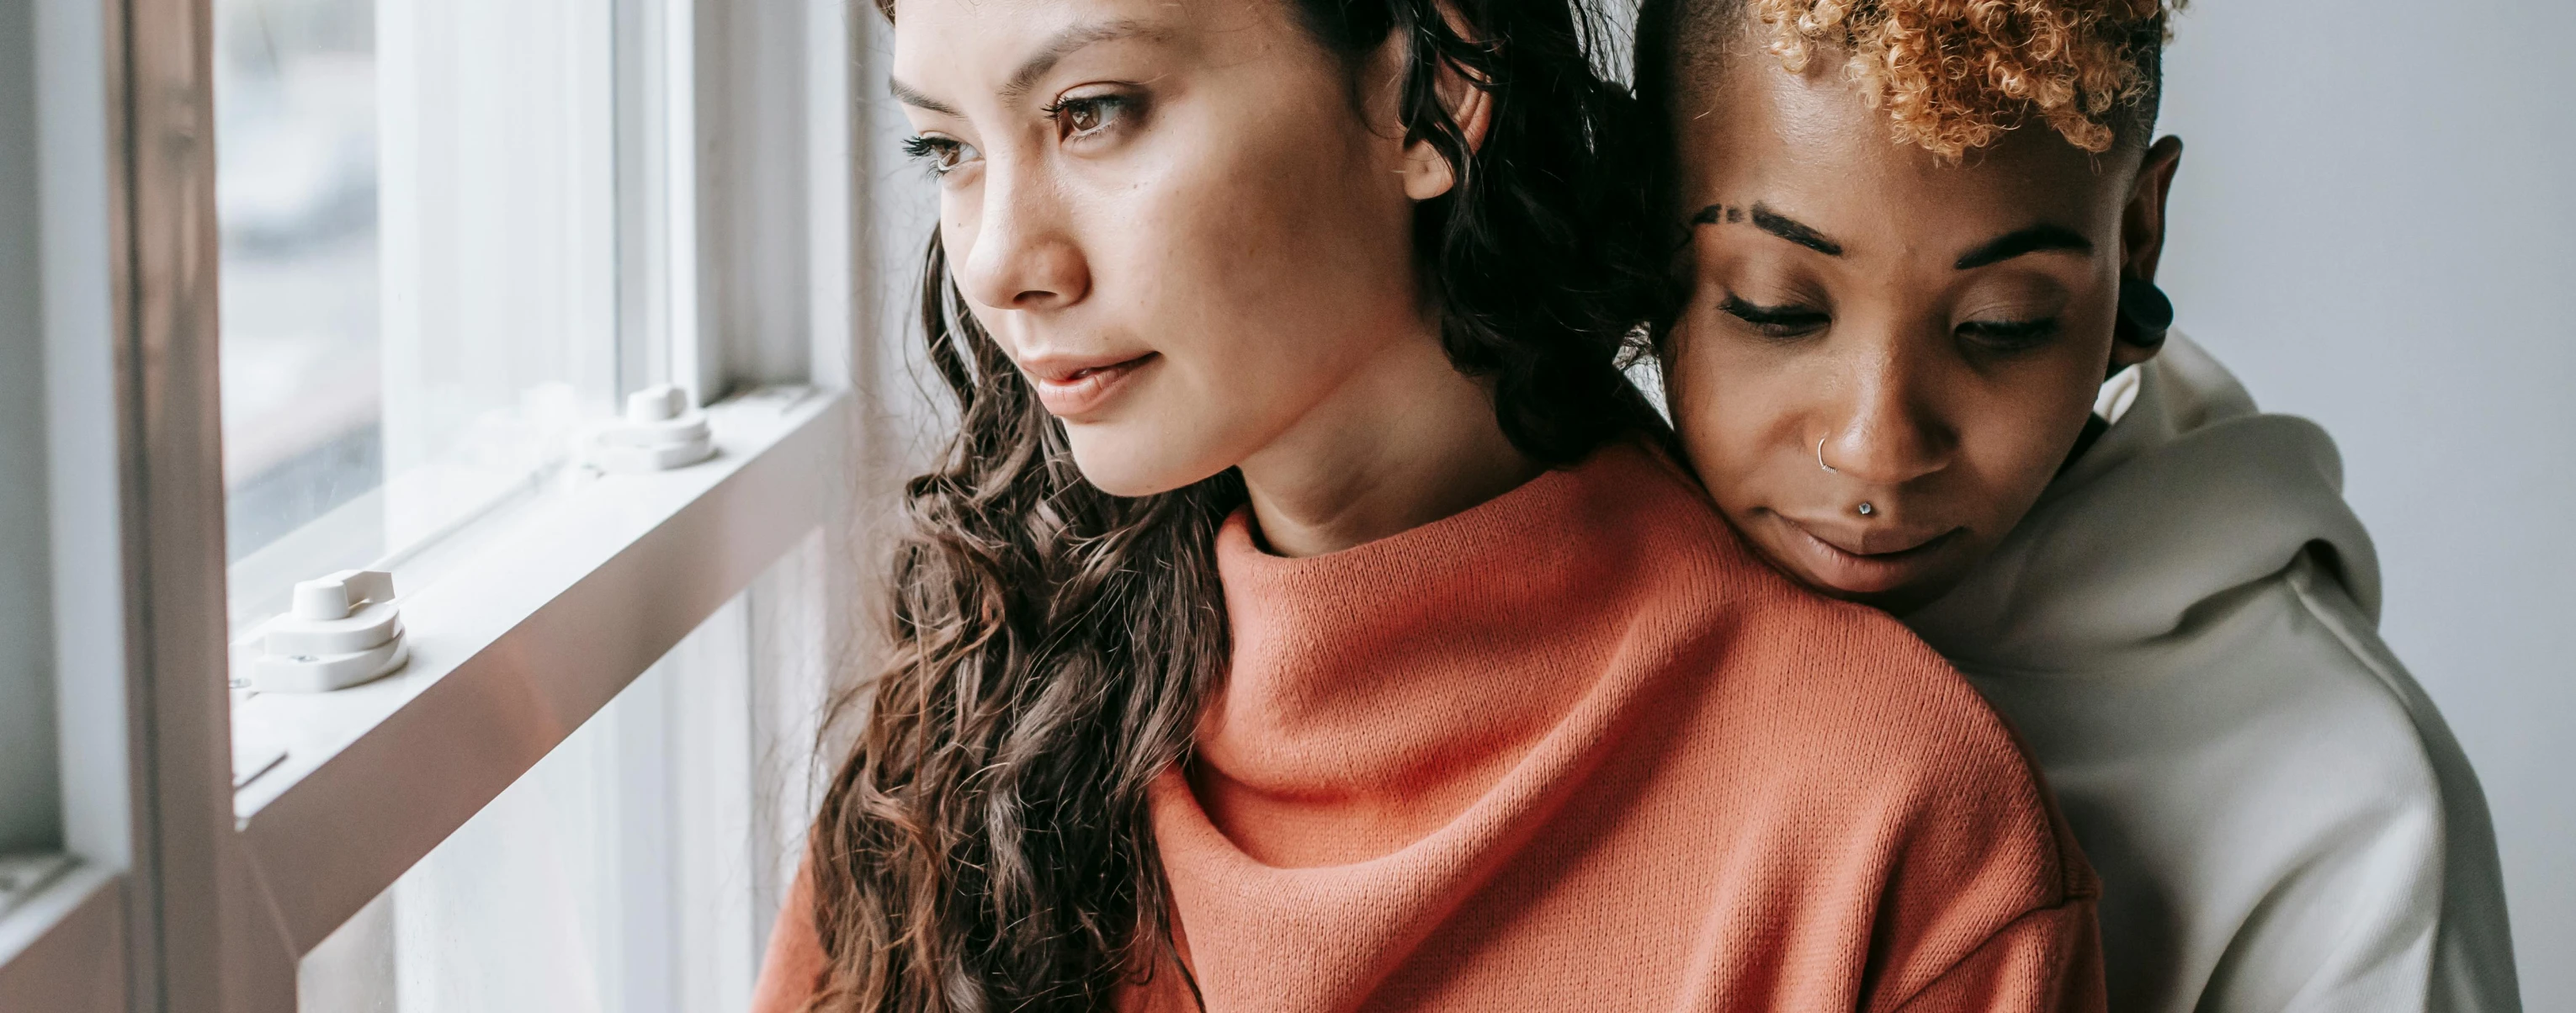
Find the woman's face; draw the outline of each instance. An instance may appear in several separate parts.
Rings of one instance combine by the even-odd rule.
[[[1293,433],[1396,341],[1437,341],[1417,291],[1410,239],[1414,200],[1446,188],[1445,169],[1409,160],[1395,116],[1392,65],[1358,70],[1311,38],[1286,0],[899,0],[895,16],[894,87],[918,136],[909,144],[937,173],[949,269],[975,317],[1025,372],[1047,409],[1065,423],[1077,464],[1092,483],[1113,494],[1140,495],[1174,489],[1236,465]]]
[[[2070,452],[2109,367],[2151,355],[2112,340],[2121,273],[2152,279],[2161,236],[2162,200],[2180,145],[2168,140],[2142,157],[2134,146],[2092,156],[2034,124],[1952,166],[1891,139],[1885,111],[1871,108],[1830,57],[1813,61],[1821,72],[1792,75],[1766,55],[1738,54],[1677,106],[1680,204],[1693,219],[1687,257],[1693,291],[1667,350],[1667,391],[1688,453],[1724,513],[1777,565],[1826,593],[1903,612],[1951,588],[2022,518]]]

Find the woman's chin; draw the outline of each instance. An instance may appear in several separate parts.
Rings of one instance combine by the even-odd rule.
[[[1103,492],[1117,497],[1142,497],[1173,491],[1221,473],[1230,463],[1205,463],[1207,458],[1221,456],[1192,451],[1202,449],[1174,447],[1167,441],[1155,440],[1148,434],[1126,431],[1129,427],[1112,424],[1068,425],[1068,436],[1074,462],[1086,482]]]

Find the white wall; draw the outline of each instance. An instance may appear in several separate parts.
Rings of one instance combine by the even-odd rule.
[[[2576,627],[2567,580],[2576,563],[2576,322],[2567,303],[2576,286],[2576,102],[2568,96],[2566,39],[2576,36],[2576,5],[2562,0],[2201,0],[2179,19],[2168,63],[2164,129],[2187,140],[2163,275],[2184,327],[2232,366],[2265,407],[2318,419],[2342,445],[2350,499],[2377,539],[2387,587],[2383,632],[2442,708],[2483,779],[2501,840],[2524,993],[2532,1010],[2576,1010],[2576,805]]]

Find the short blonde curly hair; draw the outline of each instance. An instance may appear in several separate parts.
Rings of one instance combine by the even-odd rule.
[[[2142,134],[2152,127],[2162,48],[2168,39],[2168,18],[2188,0],[1669,0],[1648,5],[1683,22],[1707,24],[1712,15],[1739,26],[1761,25],[1768,36],[1768,48],[1793,73],[1805,72],[1822,50],[1843,55],[1846,75],[1861,87],[1873,107],[1888,111],[1894,136],[1954,161],[2035,117],[2085,151],[2106,152],[2129,127]]]

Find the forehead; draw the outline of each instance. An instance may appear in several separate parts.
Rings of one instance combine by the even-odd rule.
[[[1893,136],[1887,109],[1872,107],[1864,90],[1849,80],[1839,54],[1821,49],[1804,73],[1792,73],[1756,45],[1738,44],[1722,55],[1699,55],[1685,62],[1673,111],[1680,201],[1688,208],[1714,202],[1769,202],[1826,231],[2000,232],[2048,219],[2076,227],[2115,223],[2125,197],[2126,175],[2114,170],[2119,154],[2091,155],[2065,142],[2043,123],[2033,123],[1953,164]]]
[[[1052,56],[1063,60],[1093,49],[1149,47],[1168,55],[1258,46],[1270,40],[1262,29],[1284,21],[1274,0],[897,0],[894,11],[893,77],[910,85],[983,91],[1000,88],[1033,60]]]

